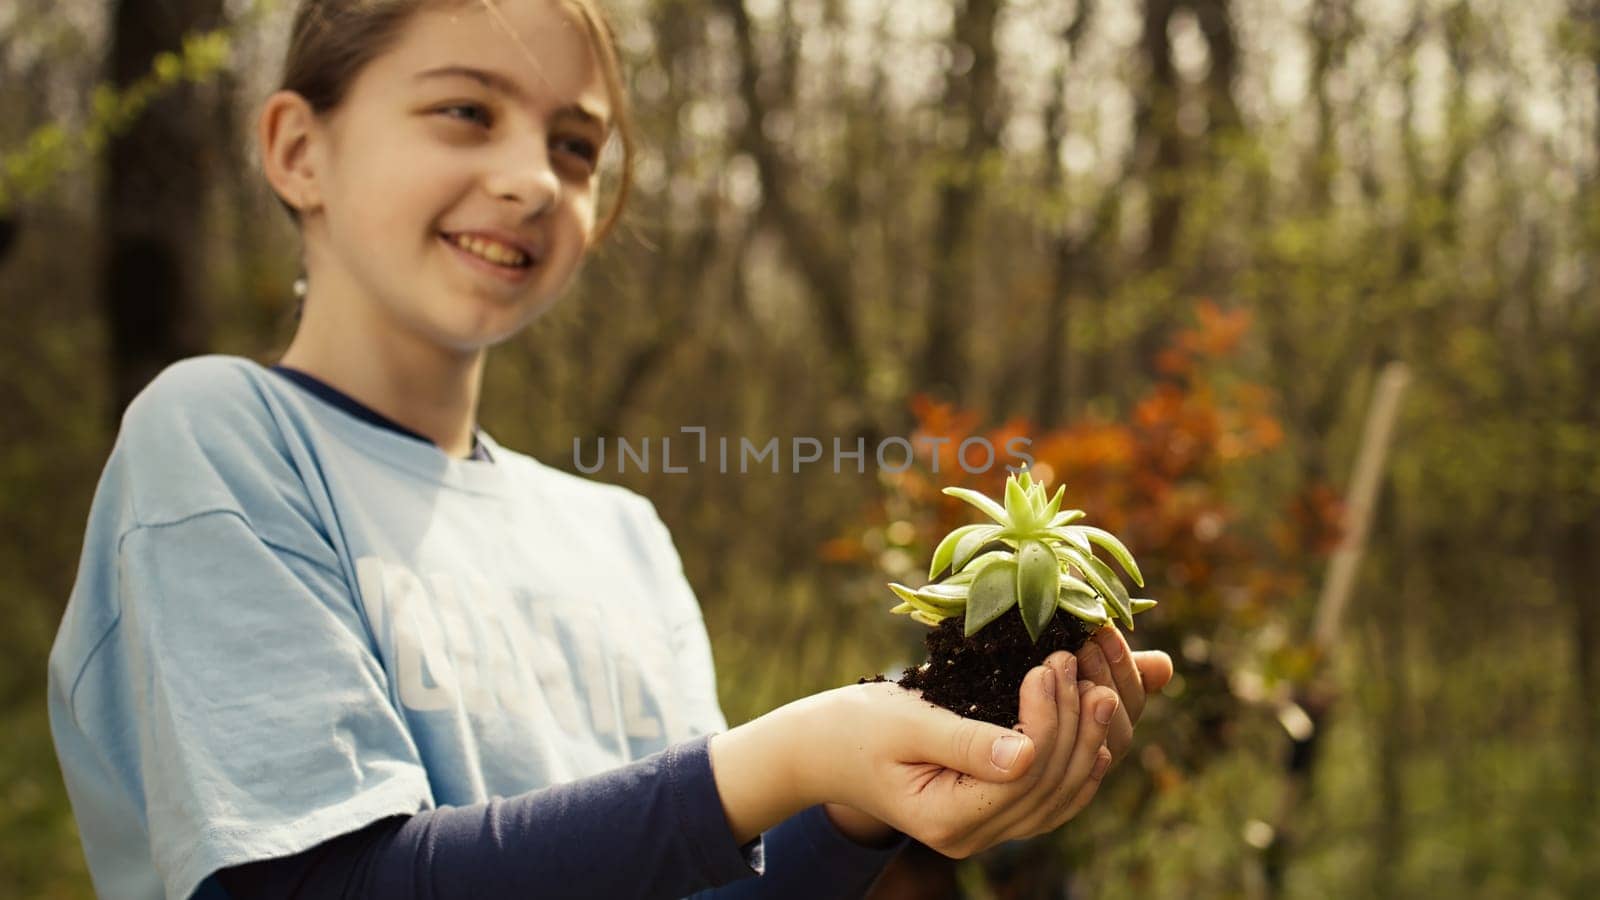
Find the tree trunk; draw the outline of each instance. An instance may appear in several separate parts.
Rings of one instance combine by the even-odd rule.
[[[206,350],[207,332],[199,295],[200,249],[205,245],[203,219],[210,180],[205,162],[216,121],[206,89],[182,82],[154,101],[131,127],[108,144],[101,224],[105,252],[102,295],[109,326],[114,420],[151,378],[174,360]],[[218,26],[222,12],[220,0],[116,0],[112,10],[111,79],[120,89],[145,74],[158,53],[179,50],[184,34]]]
[[[1574,766],[1578,804],[1573,813],[1577,822],[1593,824],[1600,816],[1600,705],[1600,496],[1566,494],[1574,474],[1568,471],[1557,489],[1568,498],[1556,506],[1562,510],[1559,536],[1553,546],[1555,583],[1559,596],[1574,617],[1573,659],[1578,717]],[[1600,409],[1600,320],[1592,313],[1600,288],[1592,260],[1584,259],[1584,281],[1572,303],[1565,308],[1558,339],[1568,344],[1570,358],[1579,363],[1571,389],[1560,394],[1563,406],[1557,419],[1575,423],[1594,423]],[[1595,88],[1594,168],[1589,172],[1579,209],[1580,225],[1590,247],[1597,237],[1595,211],[1600,208],[1600,83]],[[1593,74],[1600,74],[1600,0],[1584,0],[1575,10],[1585,25],[1591,50]]]
[[[1169,27],[1183,0],[1144,0],[1142,29],[1139,47],[1144,73],[1134,113],[1134,139],[1135,173],[1145,189],[1148,205],[1146,241],[1135,267],[1145,275],[1170,270],[1174,261],[1186,203],[1184,178],[1188,165],[1188,145],[1177,124],[1183,93],[1173,56]],[[1166,303],[1146,311],[1128,349],[1118,355],[1112,384],[1132,384],[1153,368],[1155,358],[1168,336],[1174,305]]]
[[[747,111],[739,143],[755,160],[763,201],[762,214],[774,223],[797,270],[818,304],[820,322],[833,356],[835,384],[841,385],[840,396],[849,396],[858,391],[867,374],[867,362],[852,304],[853,292],[848,259],[834,248],[825,230],[801,211],[792,190],[801,182],[791,163],[766,135],[762,128],[771,108],[760,87],[761,78],[754,45],[753,26],[742,0],[719,0],[719,5],[731,18],[738,55],[740,97]]]
[[[1214,143],[1216,138],[1238,131],[1243,123],[1236,97],[1236,81],[1239,65],[1238,43],[1230,5],[1233,0],[1189,0],[1209,50],[1211,64],[1205,79],[1208,119],[1208,143]]]
[[[955,388],[968,371],[968,353],[962,336],[973,319],[971,297],[975,250],[972,227],[983,177],[983,163],[999,146],[999,132],[1004,120],[998,108],[999,91],[998,56],[994,39],[998,0],[968,0],[956,19],[953,40],[956,53],[970,52],[971,66],[947,75],[945,107],[960,109],[965,125],[965,139],[941,183],[933,238],[930,294],[919,389]]]
[[[1145,0],[1140,50],[1144,58],[1145,74],[1144,92],[1135,114],[1136,142],[1149,195],[1150,208],[1148,238],[1144,256],[1144,268],[1149,271],[1165,267],[1172,259],[1183,209],[1183,193],[1179,181],[1185,162],[1185,149],[1176,123],[1181,96],[1169,35],[1171,20],[1177,8],[1177,0]]]
[[[1310,87],[1316,112],[1316,138],[1308,163],[1306,180],[1312,208],[1325,213],[1331,204],[1332,177],[1338,168],[1335,114],[1328,84],[1330,76],[1343,68],[1348,48],[1353,36],[1355,22],[1350,0],[1337,0],[1316,5],[1311,11],[1307,29],[1312,48],[1311,77]]]
[[[1035,400],[1034,419],[1041,429],[1048,429],[1069,416],[1074,387],[1071,373],[1074,360],[1071,348],[1072,294],[1077,285],[1081,250],[1088,237],[1079,238],[1067,233],[1063,220],[1059,232],[1051,236],[1052,260],[1051,288],[1044,321],[1043,341],[1037,375],[1039,387]],[[1062,208],[1066,208],[1066,184],[1060,161],[1061,151],[1068,129],[1066,109],[1068,67],[1063,63],[1053,71],[1054,83],[1050,101],[1045,112],[1047,138],[1044,146],[1042,188],[1046,196]],[[1093,9],[1091,2],[1080,2],[1072,20],[1063,31],[1062,38],[1069,59],[1076,57],[1079,44],[1088,27]]]

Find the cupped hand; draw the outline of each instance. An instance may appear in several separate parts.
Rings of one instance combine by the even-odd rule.
[[[852,686],[807,698],[793,708],[807,720],[807,744],[818,752],[835,752],[836,760],[811,759],[797,769],[797,777],[816,779],[807,792],[855,809],[909,835],[945,855],[960,859],[1002,842],[1053,830],[1075,816],[1092,798],[1112,757],[1104,745],[1120,705],[1115,690],[1077,681],[1073,656],[1060,652],[1029,673],[1020,688],[1019,722],[1015,730],[961,717],[921,700],[918,695],[887,682]]]

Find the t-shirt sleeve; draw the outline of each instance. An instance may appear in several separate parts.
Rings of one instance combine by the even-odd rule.
[[[815,806],[775,826],[755,841],[751,849],[763,877],[742,881],[698,896],[723,900],[742,900],[746,898],[841,898],[862,896],[892,858],[904,846],[904,839],[884,848],[867,848],[849,839],[834,826],[822,806]],[[667,586],[669,623],[683,701],[698,730],[719,731],[727,728],[719,703],[710,642],[700,609],[671,536],[652,504],[647,503],[647,528],[651,538],[651,552],[661,582]]]
[[[133,703],[126,722],[137,759],[133,787],[145,806],[154,861],[170,897],[187,897],[206,876],[224,866],[299,851],[388,815],[409,814],[434,805],[426,777],[408,730],[390,699],[387,681],[341,573],[292,549],[269,544],[234,511],[217,510],[163,524],[139,526],[122,537],[117,553],[120,618],[109,648],[90,664],[115,667],[111,680],[125,679]]]

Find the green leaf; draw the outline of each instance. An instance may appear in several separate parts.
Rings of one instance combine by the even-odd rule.
[[[970,489],[958,487],[945,487],[942,492],[962,500],[974,506],[1002,526],[1007,526],[1011,524],[1004,507],[992,499],[981,493]]]
[[[1010,521],[1012,530],[1020,534],[1030,532],[1036,527],[1035,514],[1027,492],[1016,478],[1008,478],[1005,489],[1005,511]]]
[[[1053,529],[1059,528],[1086,516],[1085,511],[1078,509],[1070,509],[1056,513],[1048,523],[1048,528]]]
[[[971,571],[975,574],[984,567],[998,560],[1016,561],[1016,554],[1009,544],[999,541],[993,541],[979,548],[979,552],[964,567],[963,572]]]
[[[1036,529],[1046,525],[1051,517],[1051,514],[1045,514],[1049,504],[1049,497],[1042,484],[1036,484],[1029,494],[1030,501]]]
[[[961,571],[944,578],[935,583],[950,585],[969,585],[974,579],[978,571],[978,567],[972,566],[968,566]]]
[[[1001,560],[990,564],[978,575],[970,589],[965,622],[965,633],[969,637],[1017,603],[1016,584],[1017,562]]]
[[[964,611],[965,603],[942,597],[936,594],[925,594],[926,588],[915,590],[896,583],[892,583],[888,586],[901,600],[917,609],[927,613],[943,616],[959,615]]]
[[[1098,593],[1091,585],[1071,575],[1063,573],[1059,577],[1060,591],[1084,593],[1094,596]]]
[[[965,568],[979,553],[983,548],[991,543],[1003,530],[999,525],[980,525],[977,530],[969,533],[959,540],[954,550],[950,565],[953,572],[958,572]]]
[[[917,610],[942,617],[961,613],[961,609],[947,610],[944,604],[932,602],[922,597],[915,591],[903,585],[892,583],[888,586],[902,601]]]
[[[943,538],[935,550],[930,565],[928,578],[933,579],[942,571],[950,566],[957,546],[963,537],[978,529],[995,527],[981,523],[962,526],[953,530]]]
[[[1065,544],[1076,548],[1085,553],[1092,553],[1091,545],[1087,538],[1073,527],[1062,526],[1049,529],[1046,533]]]
[[[909,587],[896,583],[889,583],[888,588],[902,600],[907,603],[914,603],[915,599],[915,591]]]
[[[1152,608],[1158,605],[1157,600],[1146,598],[1130,598],[1130,605],[1132,613],[1136,615]]]
[[[1113,570],[1105,563],[1090,553],[1079,552],[1076,548],[1068,548],[1066,552],[1073,557],[1073,563],[1107,603],[1115,613],[1118,620],[1131,629],[1133,625],[1130,598],[1126,588]]]
[[[1018,603],[1029,635],[1036,643],[1056,611],[1060,585],[1059,567],[1055,556],[1048,546],[1037,540],[1025,540],[1020,546],[1017,557],[1017,592]]]
[[[984,569],[998,561],[1016,561],[1016,553],[1010,550],[1010,546],[1000,542],[991,542],[969,561],[962,571],[939,583],[949,584],[958,579],[966,579],[962,583],[969,586]]]
[[[176,53],[169,51],[156,54],[152,68],[159,81],[166,83],[176,81],[181,75],[183,71],[182,61]]]
[[[1047,528],[1052,523],[1059,511],[1064,494],[1065,486],[1060,485],[1054,495],[1045,505],[1040,516],[1040,521],[1047,523]]]
[[[931,583],[916,590],[919,595],[926,595],[949,601],[964,601],[967,595],[967,590],[966,586],[952,585],[945,583]]]
[[[918,599],[944,613],[952,615],[963,613],[970,593],[967,585],[930,584],[918,589],[915,593]]]
[[[912,612],[915,608],[911,603],[901,603],[890,610],[891,613],[896,614],[906,614]]]
[[[1033,486],[1030,468],[1025,467],[1018,473],[1014,473],[1008,477],[1008,481],[1014,479],[1018,482],[1025,491],[1031,490]]]
[[[1052,548],[1057,558],[1064,567],[1078,568],[1077,561],[1079,555],[1090,552],[1088,548],[1081,548],[1063,543],[1064,544],[1053,544]]]
[[[1068,530],[1082,534],[1084,538],[1103,548],[1114,558],[1139,586],[1144,586],[1144,579],[1133,557],[1121,541],[1109,532],[1093,526],[1074,526]]]
[[[1099,597],[1091,590],[1068,590],[1063,588],[1058,598],[1058,607],[1079,619],[1097,625],[1108,624],[1109,618]]]
[[[922,624],[934,627],[936,627],[942,622],[945,617],[929,615],[919,610],[917,610],[910,613],[910,618]]]

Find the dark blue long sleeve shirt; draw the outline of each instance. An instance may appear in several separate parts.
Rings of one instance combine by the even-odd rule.
[[[733,842],[710,766],[707,738],[698,738],[611,772],[487,803],[430,810],[407,817],[390,817],[295,855],[232,867],[218,874],[218,881],[237,900],[276,898],[311,900],[381,897],[391,900],[449,900],[472,897],[533,896],[545,898],[674,898],[691,894],[719,900],[769,898],[819,900],[861,896],[904,841],[880,849],[860,846],[838,832],[819,805],[792,817],[742,848]]]

